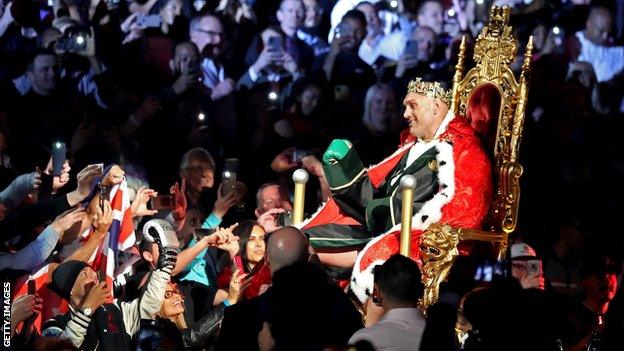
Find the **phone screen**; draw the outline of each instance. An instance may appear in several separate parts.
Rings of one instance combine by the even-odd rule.
[[[274,52],[278,52],[282,50],[282,42],[281,37],[275,36],[273,36],[269,38],[268,43],[269,51]]]
[[[167,194],[169,195],[161,195],[154,197],[151,198],[149,203],[152,210],[164,210],[171,209],[175,208],[175,195],[171,194]]]

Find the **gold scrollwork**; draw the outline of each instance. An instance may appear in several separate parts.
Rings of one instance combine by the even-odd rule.
[[[493,201],[484,231],[450,227],[442,224],[434,224],[420,236],[419,246],[423,270],[423,282],[425,286],[425,294],[420,304],[424,309],[437,301],[440,283],[446,278],[455,258],[458,254],[457,246],[461,240],[473,240],[494,242],[498,257],[502,257],[507,245],[507,235],[516,229],[520,192],[519,180],[524,170],[518,162],[519,148],[523,129],[527,97],[531,55],[534,46],[530,37],[525,53],[519,82],[508,65],[516,59],[518,46],[509,22],[510,9],[506,7],[501,8],[494,6],[491,10],[488,25],[482,29],[475,43],[473,59],[476,65],[464,75],[466,44],[463,38],[460,47],[458,61],[455,68],[451,101],[452,110],[457,114],[466,116],[468,102],[472,92],[482,84],[492,84],[497,87],[500,95],[500,111],[494,148],[495,185]]]

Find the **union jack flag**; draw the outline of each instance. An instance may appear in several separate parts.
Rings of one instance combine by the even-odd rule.
[[[112,187],[109,198],[113,215],[113,220],[108,232],[95,250],[88,262],[95,271],[105,275],[105,279],[112,293],[117,254],[133,247],[136,242],[128,189],[125,178],[121,183]],[[51,279],[49,272],[49,264],[46,263],[25,279],[18,281],[14,296],[20,296],[28,293],[28,280],[35,280],[35,290],[43,300],[43,310],[34,323],[36,330],[41,331],[41,322],[68,311],[68,304],[52,291],[48,289],[47,284]],[[71,245],[73,251],[82,245],[93,235],[93,228],[89,228]]]

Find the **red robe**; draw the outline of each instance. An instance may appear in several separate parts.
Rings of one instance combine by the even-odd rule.
[[[412,219],[411,258],[419,260],[418,240],[421,233],[434,223],[441,222],[455,227],[470,228],[481,228],[483,221],[487,214],[492,197],[492,182],[489,158],[483,148],[481,140],[463,117],[455,117],[437,139],[431,141],[430,145],[438,149],[437,155],[439,187],[437,193],[414,214]],[[370,240],[357,256],[351,279],[351,287],[361,301],[365,301],[372,291],[373,284],[372,267],[383,262],[392,255],[399,252],[400,222],[388,231]],[[405,154],[417,143],[412,136],[404,132],[402,136],[403,146],[392,155],[380,163],[368,169],[367,174],[372,185],[377,188],[389,176]],[[303,229],[326,223],[353,224],[353,219],[345,215],[331,199],[313,218],[303,224]]]

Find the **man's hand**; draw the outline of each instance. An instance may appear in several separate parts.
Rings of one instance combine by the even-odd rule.
[[[100,283],[92,287],[87,294],[85,298],[84,302],[81,306],[81,309],[89,308],[93,311],[97,310],[101,306],[111,300],[112,296],[109,288],[106,282],[100,282]]]
[[[77,178],[77,186],[75,190],[67,194],[67,199],[70,206],[73,206],[79,203],[83,200],[90,194],[91,190],[91,185],[94,179],[102,174],[102,165],[93,164],[87,166],[78,173]]]
[[[330,47],[331,53],[336,54],[338,54],[342,49],[342,48],[350,39],[348,35],[343,36],[339,37],[334,36]]]
[[[254,71],[259,74],[264,69],[274,63],[279,62],[282,58],[282,53],[278,52],[270,51],[268,45],[265,45],[263,49],[255,63],[251,66]]]
[[[176,80],[172,86],[173,91],[178,95],[182,94],[186,91],[199,83],[199,79],[202,71],[193,71],[189,69],[189,60],[183,61],[178,69],[181,75]]]
[[[75,224],[82,221],[85,217],[86,213],[84,209],[80,207],[77,207],[58,216],[51,225],[54,230],[62,237],[65,232],[69,229]]]
[[[217,100],[228,95],[233,91],[235,86],[235,82],[230,78],[226,78],[221,82],[216,85],[212,90],[211,95],[211,99],[213,100]]]
[[[284,69],[285,69],[294,76],[298,69],[297,63],[289,53],[284,52],[282,57],[283,65]]]
[[[63,168],[62,168],[60,176],[54,176],[53,181],[53,191],[56,191],[61,188],[68,183],[70,178],[69,173],[71,169],[67,160],[65,160],[63,164]],[[50,175],[53,173],[52,157],[48,163],[44,172],[45,174]]]
[[[313,175],[317,177],[322,179],[325,178],[324,171],[321,163],[314,155],[310,155],[303,158],[302,159],[302,166],[309,172]]]
[[[150,210],[147,208],[147,204],[151,198],[157,196],[157,192],[151,189],[144,187],[138,188],[138,190],[135,198],[131,206],[131,209],[133,217],[146,216],[152,216],[154,215],[159,211],[155,210]]]
[[[404,53],[399,59],[396,70],[395,71],[395,77],[398,78],[402,78],[404,75],[406,70],[415,67],[418,63],[419,62],[418,58],[414,55]]]
[[[34,295],[23,295],[19,296],[15,299],[11,305],[11,325],[15,327],[20,323],[27,320],[31,317],[41,313],[42,307],[42,299],[36,294]]]
[[[535,288],[537,289],[544,290],[545,288],[545,280],[542,274],[540,273],[535,273],[537,274],[529,275],[524,275],[520,281],[521,286],[525,289]]]
[[[113,165],[109,170],[102,180],[101,184],[105,186],[109,186],[116,185],[122,183],[123,179],[124,179],[125,173],[121,167],[117,165]]]
[[[109,229],[113,219],[113,215],[110,203],[108,200],[104,200],[104,210],[100,206],[96,206],[96,212],[92,218],[92,225],[95,229],[96,233],[103,234],[107,233]]]
[[[281,208],[274,208],[270,209],[259,216],[257,220],[258,225],[262,226],[266,233],[270,233],[280,228],[277,224],[277,215],[286,211]]]
[[[170,193],[175,196],[175,207],[172,212],[173,218],[177,221],[181,221],[185,219],[187,206],[187,201],[185,193],[186,189],[186,180],[183,177],[181,187],[177,181],[170,189]]]
[[[37,294],[33,295],[22,295],[16,298],[11,305],[11,334],[13,334],[18,325],[22,322],[26,324],[32,323],[34,317],[41,313],[43,306],[43,299]]]
[[[280,173],[297,168],[298,164],[292,162],[292,155],[296,148],[292,147],[284,150],[273,159],[271,163],[271,169],[275,172]]]
[[[223,192],[222,190],[223,184],[221,184],[218,189],[217,194],[217,199],[214,205],[213,213],[219,217],[223,218],[230,208],[236,204],[236,196],[235,192],[230,192],[227,196],[223,196]]]

